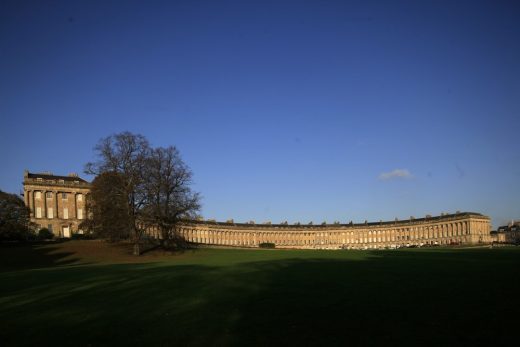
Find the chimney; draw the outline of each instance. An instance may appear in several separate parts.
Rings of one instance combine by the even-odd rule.
[[[77,178],[78,176],[78,174],[76,173],[69,173],[68,175],[69,177],[73,177]]]

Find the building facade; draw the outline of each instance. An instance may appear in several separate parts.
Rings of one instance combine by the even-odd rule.
[[[507,225],[501,226],[495,231],[491,231],[492,238],[494,242],[502,243],[515,244],[520,244],[520,221],[512,221]]]
[[[188,242],[200,244],[245,247],[258,247],[263,243],[271,243],[280,248],[319,249],[371,249],[434,245],[470,245],[492,243],[490,218],[478,213],[464,212],[423,218],[370,223],[362,223],[307,225],[269,224],[235,223],[231,220],[227,222],[205,221],[193,221],[179,226],[179,232]],[[79,225],[86,216],[86,201],[91,188],[90,183],[73,174],[66,176],[57,176],[50,173],[32,173],[25,171],[23,184],[25,203],[31,210],[31,220],[41,228],[45,227],[49,229],[58,237],[70,237],[73,233],[81,232]],[[149,228],[148,235],[159,237],[157,230]]]
[[[490,243],[492,241],[490,233],[491,229],[490,218],[479,213],[466,212],[433,217],[429,217],[399,221],[353,224],[297,225],[278,224],[226,223],[218,222],[196,221],[180,226],[180,233],[187,241],[200,244],[233,246],[242,247],[257,247],[262,243],[272,243],[281,248],[316,249],[370,249],[393,248],[416,246],[453,245],[473,245]]]
[[[23,184],[25,205],[29,207],[30,213],[31,221],[36,224],[38,229],[43,228],[47,228],[54,233],[55,237],[69,237],[74,233],[81,232],[79,225],[86,216],[86,198],[90,191],[90,183],[77,176],[76,174],[71,174],[67,176],[57,176],[50,173],[31,173],[25,170]]]

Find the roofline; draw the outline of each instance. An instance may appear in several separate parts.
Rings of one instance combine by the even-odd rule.
[[[70,181],[79,181],[82,183],[91,183],[86,180],[78,176],[69,176],[57,175],[46,173],[34,173],[27,171],[26,171],[24,175],[24,181],[27,179],[41,178],[46,179],[52,179]]]
[[[261,223],[257,224],[247,223],[222,222],[203,220],[194,220],[186,221],[187,224],[211,225],[224,226],[230,226],[250,228],[260,227],[267,228],[306,228],[310,229],[317,228],[322,228],[339,227],[343,228],[350,227],[375,227],[382,226],[405,225],[427,222],[434,223],[448,220],[459,219],[466,217],[475,217],[490,220],[490,217],[484,215],[479,213],[471,212],[462,212],[460,213],[448,214],[440,216],[436,216],[419,218],[412,218],[404,220],[384,221],[376,222],[356,223],[318,224],[271,224]]]

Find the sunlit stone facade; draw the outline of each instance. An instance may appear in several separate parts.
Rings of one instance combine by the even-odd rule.
[[[90,185],[91,184],[74,174],[67,176],[57,176],[50,173],[31,173],[27,171],[24,174],[24,179],[23,183],[25,204],[30,210],[30,216],[31,222],[35,223],[38,229],[43,228],[47,228],[53,232],[57,237],[69,237],[74,233],[79,232],[79,225],[86,216],[86,207],[85,203],[90,190]]]
[[[479,213],[465,212],[431,217],[394,221],[354,224],[291,225],[285,224],[263,224],[203,221],[195,221],[181,225],[179,229],[180,234],[189,242],[199,244],[244,247],[258,247],[262,243],[272,243],[279,248],[320,249],[370,249],[433,245],[472,245],[492,242],[490,218]],[[25,203],[30,209],[32,222],[52,230],[57,237],[69,237],[74,233],[79,231],[79,225],[86,216],[86,200],[90,190],[90,183],[73,174],[66,176],[58,176],[48,173],[36,174],[25,171],[23,184]],[[160,235],[154,228],[149,228],[148,234]]]
[[[261,224],[253,224],[210,222],[195,222],[183,225],[180,229],[181,235],[189,242],[200,244],[245,247],[257,247],[262,243],[273,243],[279,248],[320,249],[368,249],[391,248],[432,245],[471,245],[487,243],[491,242],[490,229],[491,231],[490,218],[479,213],[466,212],[453,214],[400,221],[354,224],[311,225]]]

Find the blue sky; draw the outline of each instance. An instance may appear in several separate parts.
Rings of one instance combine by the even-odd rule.
[[[99,138],[125,130],[143,134],[156,146],[176,145],[194,173],[195,189],[203,193],[203,217],[221,220],[291,222],[374,221],[459,211],[477,211],[491,216],[495,226],[520,217],[520,140],[520,4],[512,1],[84,1],[3,1],[0,5],[0,153],[2,160],[0,190],[20,192],[24,169],[64,174],[83,171],[84,164],[93,158],[92,148]]]

